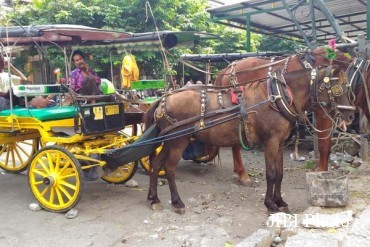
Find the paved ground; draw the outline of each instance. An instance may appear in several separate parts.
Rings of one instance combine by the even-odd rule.
[[[26,174],[13,175],[0,172],[1,195],[0,200],[0,246],[22,247],[85,246],[133,246],[144,247],[161,246],[224,247],[226,242],[237,245],[259,229],[270,229],[265,225],[268,216],[263,203],[265,188],[263,154],[261,150],[242,152],[245,165],[252,177],[253,183],[250,187],[241,186],[233,180],[230,149],[223,149],[221,153],[221,162],[214,165],[201,165],[188,161],[181,161],[177,174],[178,189],[187,207],[185,215],[178,215],[172,212],[169,202],[170,197],[167,183],[159,187],[159,195],[165,207],[164,211],[152,212],[146,199],[148,183],[148,177],[139,171],[133,178],[140,185],[136,188],[128,188],[122,185],[114,186],[101,181],[88,182],[81,200],[77,206],[78,216],[73,219],[67,219],[63,214],[51,213],[44,210],[33,212],[28,209],[29,204],[35,201],[28,187]],[[292,213],[304,213],[310,206],[307,201],[304,162],[293,161],[289,159],[290,150],[285,154],[285,175],[283,183],[284,198],[289,203]],[[367,220],[367,213],[362,218],[361,213],[370,202],[369,173],[364,169],[351,175],[350,190],[351,201],[349,207],[340,210],[352,209],[358,219]],[[313,231],[319,234],[329,234],[325,231]],[[301,155],[307,156],[307,152],[302,150]],[[338,234],[344,231],[338,230]]]

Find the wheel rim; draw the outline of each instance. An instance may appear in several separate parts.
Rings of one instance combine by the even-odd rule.
[[[31,163],[29,169],[29,182],[32,193],[42,206],[48,210],[60,212],[68,210],[76,204],[80,196],[82,190],[81,169],[77,160],[66,150],[60,148],[55,149],[48,147],[36,154]]]
[[[135,161],[136,162],[132,162],[119,167],[114,171],[104,176],[101,178],[107,182],[114,183],[121,183],[125,182],[131,178],[133,173],[135,172],[137,166],[137,162]]]
[[[146,170],[144,171],[151,172],[150,170],[151,168],[149,160],[149,156],[146,156],[140,159],[140,160],[142,167]],[[162,167],[158,174],[159,176],[163,176],[165,175],[165,171]],[[156,154],[157,156],[162,149],[162,145],[160,145],[156,150]]]
[[[16,142],[11,142],[4,144],[0,146],[0,167],[7,171],[15,173],[25,171],[33,155],[37,149],[37,145],[38,141],[37,139],[28,140]]]
[[[213,145],[212,149],[207,155],[200,157],[195,158],[193,161],[199,163],[204,162],[208,162],[212,160],[216,157],[219,152],[219,148],[214,146]]]

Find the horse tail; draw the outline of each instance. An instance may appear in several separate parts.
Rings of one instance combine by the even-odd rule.
[[[159,105],[160,101],[161,100],[158,100],[151,104],[148,110],[144,115],[143,118],[144,128],[146,129],[150,127],[155,121],[154,117],[155,111]]]

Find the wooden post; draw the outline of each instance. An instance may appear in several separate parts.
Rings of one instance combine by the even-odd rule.
[[[361,151],[360,149],[362,161],[367,162],[368,160],[368,142],[367,138],[361,137],[360,136],[361,147]]]

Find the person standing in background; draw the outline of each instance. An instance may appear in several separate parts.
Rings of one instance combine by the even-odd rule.
[[[1,53],[0,56],[0,92],[7,92],[10,88],[9,78],[11,79],[12,85],[18,85],[22,82],[24,82],[29,81],[27,77],[20,71],[16,68],[9,61],[9,65],[8,63],[5,59]],[[9,72],[5,72],[5,68],[7,68],[10,67],[10,71],[11,73],[9,76]]]
[[[16,68],[9,62],[9,64],[5,60],[5,59],[1,53],[0,54],[0,111],[5,109],[9,109],[10,107],[10,100],[12,97],[12,101],[13,105],[18,105],[21,103],[20,102],[18,97],[14,95],[10,95],[11,84],[13,85],[17,85],[21,82],[28,81],[28,78],[20,71]],[[14,73],[12,74],[8,74],[10,73],[4,71],[5,67],[10,67],[10,72]]]

